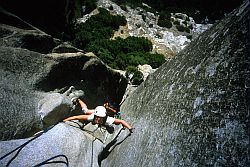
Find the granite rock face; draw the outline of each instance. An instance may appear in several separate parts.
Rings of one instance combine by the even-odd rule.
[[[90,108],[104,103],[108,96],[110,100],[117,102],[121,101],[123,93],[125,92],[127,84],[126,78],[109,68],[95,56],[88,55],[80,52],[74,53],[67,53],[57,54],[59,53],[46,54],[46,55],[20,48],[6,47],[1,47],[0,55],[0,83],[1,87],[0,91],[1,95],[1,117],[0,121],[1,127],[0,135],[2,140],[18,138],[29,136],[31,131],[41,128],[41,121],[39,113],[39,103],[49,94],[53,93],[58,93],[62,100],[60,103],[58,98],[51,102],[45,102],[48,103],[53,103],[55,109],[62,109],[62,116],[55,118],[49,118],[49,120],[58,120],[69,115],[72,105],[70,99],[66,100],[63,96],[63,92],[71,86],[75,86],[77,90],[83,90],[85,94],[84,99]],[[76,112],[73,114],[80,114]]]
[[[59,123],[54,127],[35,137],[23,139],[6,141],[1,141],[0,144],[1,151],[0,152],[0,158],[6,155],[16,148],[20,148],[18,150],[0,160],[0,166],[6,166],[9,162],[10,166],[17,166],[21,167],[28,166],[34,166],[46,161],[52,158],[49,162],[55,162],[50,164],[52,166],[61,166],[68,163],[68,166],[81,167],[87,164],[94,166],[98,166],[98,155],[102,150],[104,146],[102,142],[93,136],[86,132],[79,129],[80,128],[70,126],[64,123]],[[10,160],[13,158],[13,161]]]
[[[1,112],[0,121],[1,127],[0,134],[1,140],[5,140],[9,139],[18,138],[22,136],[25,137],[25,132],[32,131],[40,128],[39,116],[37,113],[37,108],[39,100],[43,98],[43,93],[37,92],[34,86],[39,77],[42,76],[48,72],[47,69],[43,68],[47,64],[53,64],[53,61],[45,59],[44,56],[38,53],[19,48],[5,47],[1,47],[0,55],[0,84],[1,86],[0,91],[1,97],[0,104]]]
[[[132,166],[241,166],[249,166],[249,95],[249,29],[249,1],[245,1],[241,7],[237,9],[200,36],[174,58],[166,62],[133,92],[122,105],[121,110],[127,115],[122,117],[136,128],[132,136],[114,149],[101,157],[101,166],[115,166],[119,167]],[[65,162],[68,158],[69,166],[98,166],[99,156],[103,152],[104,144],[93,136],[81,130],[77,127],[73,127],[60,122],[37,138],[25,138],[41,128],[42,124],[38,112],[43,99],[54,93],[63,95],[64,91],[73,85],[78,90],[83,90],[88,104],[92,106],[103,104],[105,95],[117,102],[121,99],[127,85],[123,77],[114,72],[93,55],[80,52],[43,54],[32,51],[27,48],[16,48],[12,45],[9,47],[3,44],[0,48],[0,127],[0,134],[1,140],[9,140],[0,142],[0,166],[6,166],[14,156],[11,166],[34,166],[50,158],[61,155],[56,161]],[[6,154],[30,140],[23,149],[9,156],[2,158]],[[62,99],[58,99],[60,104],[53,107],[64,103]],[[50,110],[45,105],[46,111]],[[65,104],[71,104],[66,100]],[[9,139],[24,138],[17,140]]]
[[[90,108],[102,104],[109,100],[118,103],[120,102],[127,86],[127,82],[126,78],[108,67],[95,55],[84,53],[80,50],[64,43],[60,46],[61,41],[43,32],[10,12],[0,8],[0,18],[2,18],[0,26],[0,42],[1,46],[0,57],[0,99],[1,108],[0,125],[1,125],[0,136],[1,140],[5,140],[28,137],[42,128],[58,122],[71,114],[79,114],[79,112],[72,112],[72,102],[68,99],[63,97],[63,93],[71,86],[75,86],[76,90],[82,90],[85,94],[84,99]],[[51,101],[44,102],[45,96],[53,96],[53,93],[58,93],[59,98],[52,102],[53,98],[46,98]],[[47,103],[54,107],[41,111],[41,100],[44,108]],[[44,113],[46,116],[46,120],[43,119]],[[60,116],[59,110],[63,110]],[[79,105],[76,109],[79,111]]]
[[[38,112],[42,121],[44,129],[45,128],[57,124],[58,122],[63,120],[65,118],[71,114],[71,110],[73,109],[73,105],[70,100],[70,98],[66,96],[59,93],[51,93],[47,95],[44,98],[39,101],[38,106]]]
[[[131,122],[135,129],[133,136],[117,149],[103,162],[102,166],[114,166],[118,167],[129,166],[142,166],[146,167],[159,166],[248,166],[250,162],[249,157],[249,43],[249,1],[245,1],[242,5],[201,35],[175,57],[167,62],[162,66],[134,91],[123,104],[121,109],[127,116],[126,121]]]
[[[5,140],[29,137],[35,132],[54,124],[71,115],[81,114],[79,106],[75,107],[72,103],[70,97],[62,94],[71,86],[75,86],[76,89],[85,92],[84,100],[90,108],[102,104],[108,100],[118,103],[120,102],[127,86],[127,81],[123,76],[109,68],[98,58],[92,54],[86,54],[82,51],[71,46],[67,43],[63,43],[28,23],[5,9],[0,8],[0,18],[2,18],[0,26],[0,43],[1,47],[0,56],[0,101],[1,107],[0,126],[2,127],[0,131],[0,139]]]

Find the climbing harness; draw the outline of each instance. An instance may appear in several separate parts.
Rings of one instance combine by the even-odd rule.
[[[6,165],[6,167],[8,167],[11,163],[18,155],[25,146],[42,135],[42,134],[46,132],[50,129],[56,125],[54,125],[50,127],[35,134],[34,137],[24,143],[13,150],[6,154],[0,158],[0,161],[7,157],[16,151],[17,151],[15,155],[10,159]],[[59,163],[63,163],[67,165],[67,167],[69,166],[68,158],[65,155],[61,154],[59,155],[57,155],[46,160],[34,166],[34,167],[38,167],[46,164]],[[65,161],[52,161],[52,162],[50,161],[54,159],[58,157],[64,157],[66,159],[66,163]]]

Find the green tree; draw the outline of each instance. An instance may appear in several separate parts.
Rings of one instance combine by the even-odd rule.
[[[141,84],[143,81],[143,75],[140,71],[136,71],[133,76],[132,79],[132,84],[137,85]]]
[[[145,56],[147,60],[147,64],[148,64],[153,68],[157,68],[162,65],[165,61],[165,59],[164,55],[160,54],[153,54],[147,53]]]
[[[84,23],[77,26],[75,30],[75,39],[73,40],[73,44],[78,47],[86,51],[91,52],[95,54],[111,67],[117,69],[125,70],[128,66],[132,66],[136,67],[140,64],[149,64],[153,67],[158,67],[163,63],[160,55],[154,54],[153,55],[149,53],[153,47],[152,42],[146,38],[142,37],[130,37],[123,39],[119,37],[114,40],[110,40],[115,28],[117,29],[120,25],[126,24],[125,18],[121,16],[114,16],[109,13],[106,9],[99,8],[100,13],[93,16]]]
[[[98,53],[100,59],[106,63],[107,64],[108,64],[112,66],[111,64],[112,64],[114,60],[114,56],[113,58],[112,55],[107,49],[101,48]]]
[[[143,81],[143,76],[142,72],[139,71],[136,67],[132,66],[128,66],[126,69],[126,73],[125,74],[126,78],[128,78],[132,84],[137,85],[141,84]],[[132,78],[129,78],[130,75],[132,75]]]
[[[84,50],[88,49],[89,45],[93,47],[91,43],[95,42],[97,40],[108,39],[113,35],[114,31],[114,29],[116,30],[118,29],[120,25],[125,25],[126,21],[125,17],[121,16],[114,16],[110,14],[107,10],[103,8],[99,8],[100,13],[89,18],[86,22],[76,26],[75,31],[75,37],[73,41],[72,40],[73,45],[74,45]]]

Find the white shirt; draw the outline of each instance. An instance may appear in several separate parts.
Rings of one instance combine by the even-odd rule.
[[[113,124],[115,120],[115,118],[107,116],[107,119],[105,125],[109,125],[109,126]],[[93,121],[94,117],[94,113],[90,115],[89,114],[88,121],[92,122],[90,121]]]

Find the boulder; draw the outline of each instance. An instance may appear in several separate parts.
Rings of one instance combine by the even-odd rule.
[[[79,49],[74,47],[68,43],[66,42],[63,43],[59,45],[54,48],[53,47],[52,53],[72,53],[79,52],[83,52],[83,51]]]
[[[65,101],[62,94],[71,86],[75,86],[76,90],[81,90],[85,92],[84,99],[89,108],[93,108],[97,105],[104,104],[104,102],[110,100],[117,103],[121,101],[123,93],[125,92],[127,84],[127,80],[121,75],[108,67],[99,59],[96,56],[80,52],[74,53],[61,53],[43,54],[20,48],[8,47],[1,46],[0,55],[0,83],[1,87],[0,91],[1,97],[1,110],[0,123],[1,127],[0,134],[1,140],[6,140],[26,137],[31,135],[35,132],[39,130],[44,126],[46,127],[65,117],[69,113],[74,114],[79,114],[79,112],[72,112],[68,109],[73,105],[69,99]],[[41,118],[39,114],[42,111],[45,115],[53,113],[52,116],[56,113],[57,118],[46,117],[45,125],[41,122]],[[60,98],[55,98],[55,101],[51,101],[56,94],[47,95],[51,93],[60,93]],[[50,101],[43,102],[44,98]],[[61,111],[59,117],[58,115],[59,109]],[[79,111],[79,107],[75,109]],[[43,110],[45,106],[46,112]]]
[[[56,63],[43,57],[44,55],[34,52],[19,48],[5,47],[1,46],[0,53],[0,86],[1,84],[0,92],[1,96],[0,105],[1,110],[0,119],[0,126],[1,124],[0,136],[1,140],[11,139],[24,137],[28,135],[29,136],[29,132],[35,131],[41,128],[41,124],[39,116],[37,113],[37,109],[38,103],[43,97],[43,93],[37,91],[34,86],[36,82],[40,77],[49,72],[49,69],[43,68],[52,64]]]
[[[142,65],[138,65],[138,69],[141,73],[142,71],[143,76],[143,80],[145,81],[147,77],[155,71],[155,69],[153,69],[150,65],[146,64]]]
[[[64,164],[68,164],[68,166],[80,167],[88,165],[89,166],[98,166],[98,154],[103,150],[104,144],[97,138],[86,131],[81,130],[78,126],[71,126],[64,123],[60,123],[55,126],[37,135],[36,136],[24,139],[4,141],[1,141],[0,144],[1,151],[0,152],[0,166],[5,166],[9,163],[10,166],[17,166],[21,167],[28,166],[33,166],[38,165],[43,162],[51,162],[52,166],[61,166]],[[15,148],[19,151],[12,152]],[[50,159],[50,161],[46,161]],[[11,153],[8,155],[6,154]]]
[[[73,107],[73,105],[69,97],[59,93],[51,93],[47,95],[44,98],[39,101],[38,106],[38,113],[40,116],[41,121],[42,119],[43,124],[43,128],[46,128],[52,125],[54,125],[61,121],[68,116],[71,115],[71,110]]]
[[[104,104],[107,101],[111,101],[116,103],[120,102],[125,91],[127,86],[127,82],[126,78],[119,73],[110,68],[103,63],[99,58],[92,54],[85,54],[81,52],[75,53],[55,53],[47,54],[48,59],[52,59],[59,63],[52,67],[51,71],[40,81],[35,85],[39,90],[48,91],[52,91],[56,89],[61,89],[67,87],[67,85],[73,85],[76,89],[84,91],[85,95],[84,99],[88,106],[91,108]]]
[[[84,96],[84,92],[81,90],[76,90],[72,85],[69,89],[62,94],[60,93],[46,93],[46,94],[43,99],[41,99],[38,103],[38,113],[42,122],[43,128],[44,129],[54,125],[66,118],[72,115],[76,115],[83,114],[80,106],[78,106],[72,102],[76,99],[85,97]]]

